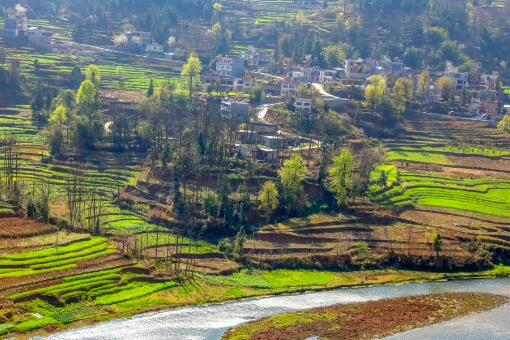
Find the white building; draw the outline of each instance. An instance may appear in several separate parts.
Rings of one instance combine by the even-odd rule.
[[[145,49],[145,52],[149,54],[159,54],[163,55],[164,53],[164,49],[163,45],[153,42],[149,44],[148,44]]]
[[[243,57],[246,59],[248,67],[255,68],[255,67],[259,67],[267,65],[271,62],[273,58],[271,54],[269,53],[259,51],[259,50],[252,46],[249,46],[247,52],[243,53]]]
[[[281,83],[281,97],[284,98],[291,98],[296,96],[299,83],[287,78]]]
[[[26,35],[29,42],[36,45],[41,46],[48,46],[51,44],[51,40],[53,33],[54,32],[37,27],[29,27],[26,31]]]
[[[313,99],[311,98],[296,98],[294,105],[295,112],[296,114],[309,115],[312,113],[313,109]]]
[[[216,73],[222,76],[235,77],[244,77],[245,73],[244,61],[242,58],[235,56],[221,56],[217,59],[216,66]]]

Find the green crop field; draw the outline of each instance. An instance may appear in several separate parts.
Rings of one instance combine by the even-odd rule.
[[[432,120],[422,117],[420,122],[422,126],[420,130],[415,130],[412,123],[406,124],[407,132],[406,137],[398,140],[390,140],[386,142],[385,165],[378,166],[370,178],[374,184],[371,189],[373,201],[386,206],[428,206],[466,211],[478,214],[502,217],[510,217],[510,179],[506,172],[504,164],[510,164],[510,154],[508,139],[493,130],[489,130],[481,123],[450,120],[446,119],[442,122],[433,124]],[[453,141],[451,135],[461,136],[462,142]],[[436,124],[441,124],[441,128],[437,128]]]
[[[81,56],[65,54],[57,54],[34,49],[29,46],[6,48],[7,58],[19,60],[22,74],[28,79],[61,85],[62,81],[66,81],[73,67],[77,66],[84,70],[89,64],[96,64],[101,71],[102,85],[106,88],[120,90],[147,90],[151,79],[157,87],[162,81],[169,81],[175,83],[180,82],[180,65],[169,61],[167,65],[159,65],[143,59],[118,54],[90,56]],[[38,67],[37,71],[34,65],[37,59]]]
[[[385,205],[407,205],[414,204],[448,208],[470,211],[478,213],[506,217],[510,217],[510,180],[494,179],[457,179],[442,177],[438,174],[425,175],[401,170],[397,180],[395,176],[396,168],[388,170],[393,178],[387,182],[393,184],[386,189],[378,187],[372,188],[376,191],[383,189],[383,191],[376,194],[373,198],[375,202]],[[384,171],[381,167],[378,171]]]

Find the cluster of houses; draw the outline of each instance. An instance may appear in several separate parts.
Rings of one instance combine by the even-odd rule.
[[[51,40],[53,35],[52,31],[39,27],[29,25],[28,19],[24,11],[9,15],[9,16],[4,23],[4,27],[0,29],[0,35],[7,39],[13,40],[26,41],[39,47],[48,48],[51,46]]]
[[[317,142],[295,135],[279,131],[277,125],[259,122],[251,122],[242,125],[236,133],[236,152],[238,157],[264,161],[277,161],[299,151],[302,145],[306,144],[317,148]]]
[[[163,45],[158,43],[153,40],[152,33],[145,31],[133,30],[125,32],[125,41],[122,45],[122,49],[132,52],[141,53],[145,53],[151,56],[156,57],[171,57],[171,54],[165,53]]]
[[[402,61],[385,58],[380,60],[370,59],[349,59],[345,60],[343,67],[331,69],[309,66],[297,66],[293,67],[283,75],[271,75],[267,67],[273,60],[272,54],[249,46],[248,51],[240,55],[218,56],[211,71],[204,76],[205,83],[213,89],[221,92],[247,93],[257,86],[262,87],[268,98],[279,98],[283,101],[292,101],[296,113],[310,116],[314,111],[312,96],[303,95],[301,89],[312,84],[325,84],[337,82],[354,83],[363,86],[367,83],[367,79],[373,75],[381,75],[385,77],[390,87],[400,77],[416,78],[417,70],[405,68]],[[425,99],[431,104],[442,100],[440,91],[436,88],[434,80],[440,77],[445,76],[454,80],[456,93],[455,100],[463,109],[459,114],[474,116],[484,115],[493,116],[500,114],[502,108],[498,74],[482,74],[480,79],[470,79],[468,73],[451,70],[431,75],[430,90]],[[327,98],[323,96],[323,99],[331,101],[334,106],[343,102],[331,97]]]

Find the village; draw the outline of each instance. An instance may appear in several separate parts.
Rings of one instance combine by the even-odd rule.
[[[313,120],[331,109],[340,112],[351,112],[358,108],[359,96],[370,82],[370,76],[379,75],[385,80],[387,88],[392,88],[398,79],[408,79],[417,85],[417,79],[423,70],[405,66],[402,60],[394,60],[384,57],[380,59],[344,59],[342,67],[324,68],[315,65],[309,57],[300,63],[287,59],[283,59],[283,67],[274,67],[280,61],[275,59],[274,50],[249,46],[238,54],[212,55],[211,49],[196,43],[198,34],[189,36],[189,30],[181,30],[181,36],[176,31],[177,40],[189,48],[198,45],[207,50],[208,67],[203,68],[201,90],[203,99],[215,100],[223,116],[240,125],[236,134],[236,152],[238,156],[267,161],[277,161],[296,152],[301,152],[305,149],[320,148],[320,142],[288,131],[282,131],[277,122],[268,122],[263,117],[275,107],[288,111],[298,119]],[[434,114],[453,115],[467,119],[487,121],[494,128],[506,112],[506,96],[497,73],[472,76],[448,65],[444,71],[430,73],[427,86],[420,99]],[[0,34],[7,39],[29,44],[58,53],[69,53],[77,55],[90,55],[126,53],[147,60],[175,62],[175,52],[154,41],[150,32],[133,30],[124,32],[114,37],[112,46],[93,46],[67,42],[57,39],[51,30],[30,25],[25,12],[10,16],[5,22]],[[122,107],[129,111],[134,109],[136,102],[107,90],[104,94],[106,109]],[[187,34],[189,39],[182,39]]]
[[[409,329],[402,320],[424,318],[416,327],[443,320],[429,317],[432,299],[442,313],[465,312],[456,293],[439,302],[435,288],[456,289],[458,278],[466,289],[476,288],[477,294],[464,297],[468,305],[486,310],[484,293],[510,276],[510,118],[510,0],[388,0],[384,1],[348,0],[1,0],[0,5],[0,251],[0,337],[27,338],[62,332],[57,338],[176,338],[235,338],[270,339],[277,329],[289,338],[380,338]],[[362,287],[371,297],[374,290],[409,287],[412,294],[428,288],[435,294],[364,304],[378,315],[370,320],[367,310],[351,321],[352,306],[332,307],[338,315],[331,333],[319,333],[330,320],[317,319],[313,330],[303,317],[316,309],[296,314],[296,325],[281,329],[269,320],[267,331],[242,335],[243,327],[228,330],[223,322],[239,311],[234,300],[276,295],[267,299],[313,300],[309,308],[336,301],[328,296],[344,298],[348,288]],[[256,305],[233,318],[256,322],[263,310]],[[139,327],[91,325],[119,318],[141,323]],[[193,313],[181,318],[186,327],[176,326],[175,313],[158,312],[170,308]],[[365,333],[372,320],[377,332]],[[146,312],[149,319],[128,317]],[[398,321],[399,330],[386,327]],[[205,326],[213,316],[213,327]]]

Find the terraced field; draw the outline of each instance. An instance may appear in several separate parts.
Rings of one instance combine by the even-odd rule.
[[[15,107],[0,109],[0,130],[3,135],[16,137],[16,145],[14,150],[19,156],[18,168],[17,173],[18,178],[30,185],[37,180],[43,180],[53,185],[55,193],[55,211],[57,215],[64,215],[65,211],[63,211],[66,180],[71,179],[76,173],[86,187],[95,188],[103,193],[104,205],[102,216],[102,222],[105,230],[131,229],[146,225],[146,221],[134,213],[122,210],[111,203],[112,193],[133,179],[138,172],[143,160],[139,155],[128,155],[120,156],[103,152],[98,152],[88,155],[77,157],[73,160],[47,162],[46,158],[48,154],[43,130],[34,124],[31,118],[30,109],[26,106],[21,105]],[[0,158],[0,166],[5,163],[3,152]]]
[[[94,189],[101,193],[102,210],[100,214],[100,229],[103,234],[111,234],[134,247],[135,244],[142,244],[144,248],[138,250],[146,257],[154,259],[168,258],[169,255],[183,261],[190,257],[195,258],[194,267],[199,272],[211,274],[234,271],[238,266],[228,260],[212,245],[203,241],[191,241],[185,238],[179,241],[192,245],[175,247],[175,237],[169,233],[168,229],[147,222],[150,202],[139,201],[129,210],[123,209],[113,203],[113,195],[129,184],[136,188],[136,177],[140,172],[144,162],[144,156],[137,154],[119,154],[97,151],[65,160],[47,160],[48,153],[43,129],[35,125],[31,118],[30,109],[26,106],[21,105],[0,110],[0,130],[3,134],[15,137],[17,142],[14,149],[19,155],[17,178],[25,182],[28,189],[40,181],[44,181],[51,184],[53,192],[52,214],[57,217],[67,219],[66,185],[75,175],[79,176],[81,184],[86,188]],[[5,163],[3,150],[1,147],[0,166]],[[158,235],[158,246],[156,247],[156,235]],[[9,207],[5,207],[6,212],[10,212]]]
[[[473,245],[482,244],[490,249],[509,250],[510,243],[510,137],[488,127],[487,123],[444,117],[423,115],[411,117],[403,125],[405,132],[397,138],[385,140],[386,155],[385,164],[378,167],[372,175],[371,199],[377,206],[359,202],[353,215],[328,216],[320,215],[287,221],[277,225],[266,226],[255,235],[255,240],[248,241],[249,256],[254,262],[271,263],[303,263],[309,266],[335,264],[348,265],[351,258],[354,262],[359,261],[360,252],[366,257],[366,246],[372,260],[384,262],[387,257],[422,259],[430,258],[435,255],[431,245],[433,235],[440,234],[443,240],[442,255],[453,259],[453,265],[470,263],[474,255]]]
[[[310,22],[320,25],[321,29],[327,28],[334,24],[338,7],[340,1],[328,1],[326,11],[323,7],[324,3],[302,2],[298,2],[291,0],[240,0],[236,1],[228,0],[219,1],[223,6],[225,12],[230,17],[235,17],[239,19],[246,30],[248,34],[257,30],[264,30],[274,23],[283,21],[287,21],[294,17],[297,13],[302,11]],[[332,21],[321,15],[319,20],[314,20],[318,12],[327,12],[332,10]]]
[[[380,182],[373,187],[373,200],[381,205],[398,206],[408,205],[436,207],[464,211],[489,218],[510,217],[510,138],[488,127],[483,122],[463,121],[435,116],[412,117],[414,119],[405,123],[405,137],[398,140],[387,140],[385,144],[387,149],[386,158],[387,165],[378,168],[373,175],[374,182],[384,177],[388,179],[385,184]]]
[[[118,250],[103,237],[93,237],[88,234],[70,233],[61,233],[56,227],[16,217],[0,218],[0,232],[3,236],[0,245],[0,301],[3,306],[0,316],[3,322],[0,334],[14,330],[23,331],[55,324],[63,324],[104,313],[113,305],[142,297],[177,285],[174,281],[166,279],[154,279],[148,270],[141,267],[121,255]]]
[[[432,236],[436,232],[441,233],[443,242],[441,254],[450,259],[452,267],[465,265],[471,261],[472,256],[467,249],[468,240],[476,240],[478,235],[461,230],[440,228],[432,223],[422,223],[416,219],[395,216],[391,211],[386,211],[364,204],[360,204],[355,208],[360,212],[356,215],[313,215],[306,218],[296,218],[274,225],[264,227],[262,231],[255,234],[255,239],[247,242],[247,251],[251,260],[260,263],[296,265],[342,267],[373,263],[385,263],[400,257],[404,263],[413,259],[425,263],[436,255],[431,246]]]
[[[169,81],[178,82],[180,77],[180,65],[171,61],[165,62],[149,62],[143,59],[124,55],[104,53],[100,53],[96,56],[82,56],[70,54],[57,54],[34,49],[32,46],[5,45],[5,52],[8,60],[19,60],[22,74],[29,79],[55,85],[60,86],[66,81],[73,67],[77,66],[84,70],[89,64],[97,64],[101,71],[102,81],[103,86],[110,89],[133,90],[146,90],[152,78],[156,86],[162,81]],[[40,67],[36,70],[34,65],[36,59]],[[0,44],[6,43],[0,40]]]

